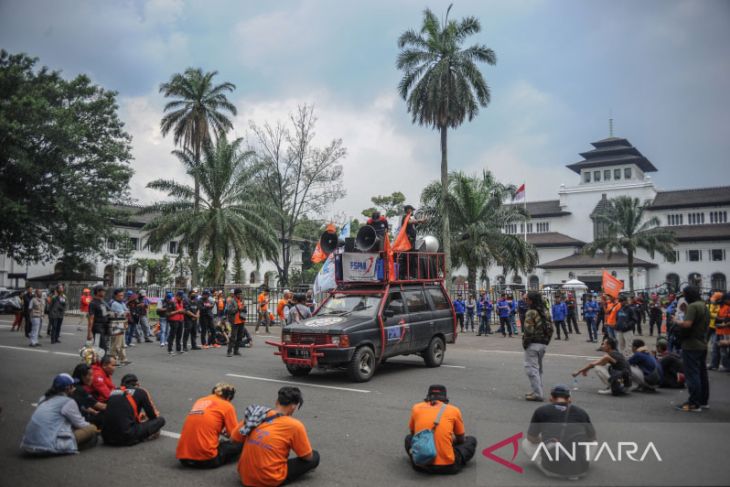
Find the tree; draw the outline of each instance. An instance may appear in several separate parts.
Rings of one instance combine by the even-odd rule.
[[[74,273],[90,257],[104,250],[105,238],[112,230],[112,222],[115,212],[113,204],[122,202],[129,197],[129,181],[132,175],[130,144],[131,138],[123,129],[123,124],[117,114],[116,93],[94,85],[85,74],[66,81],[59,72],[35,68],[38,59],[21,54],[13,55],[0,50],[0,200],[0,207],[12,223],[0,225],[0,253],[21,262],[50,261],[60,256],[66,273]]]
[[[280,245],[280,251],[272,261],[276,266],[279,274],[279,282],[283,285],[288,285],[292,245],[297,245],[293,240],[297,225],[305,216],[322,214],[331,203],[344,196],[345,192],[342,183],[342,159],[347,155],[341,139],[335,139],[323,148],[314,145],[316,119],[313,106],[301,105],[289,118],[289,125],[279,121],[273,126],[267,123],[261,126],[252,123],[251,128],[255,138],[257,157],[264,169],[257,181],[261,191],[260,200],[275,210],[271,221]]]
[[[490,100],[490,90],[476,63],[496,64],[496,56],[493,50],[477,44],[467,48],[461,48],[466,38],[481,31],[480,21],[474,17],[467,17],[459,21],[448,20],[449,6],[443,26],[431,10],[425,9],[421,31],[408,30],[399,37],[398,46],[401,50],[397,59],[397,67],[405,72],[398,87],[401,97],[406,101],[413,122],[440,130],[441,162],[441,201],[447,201],[448,169],[447,130],[458,128],[467,118],[470,122],[478,113],[480,107],[486,107]],[[442,207],[442,222],[443,248],[446,260],[446,276],[450,276],[451,256],[448,212]]]
[[[509,270],[527,272],[538,263],[537,250],[520,236],[503,233],[504,226],[513,223],[525,222],[528,217],[521,207],[513,205],[504,205],[503,202],[515,194],[515,187],[504,185],[496,181],[489,171],[484,171],[481,178],[468,176],[459,172],[451,172],[446,203],[442,203],[441,198],[443,194],[440,181],[431,183],[422,192],[422,211],[427,218],[426,228],[439,234],[442,227],[441,208],[445,207],[450,226],[449,233],[451,240],[453,263],[457,266],[463,265],[467,267],[469,285],[472,290],[476,289],[477,273],[479,268],[488,268],[493,265],[500,265],[506,274]]]
[[[214,144],[204,144],[201,163],[197,163],[191,151],[173,151],[191,176],[200,183],[199,211],[195,213],[195,190],[189,186],[172,180],[156,180],[149,183],[147,187],[167,192],[171,200],[157,203],[143,209],[141,213],[159,213],[145,228],[151,248],[158,249],[168,241],[180,237],[180,248],[188,246],[193,242],[202,246],[210,256],[212,285],[224,282],[224,270],[229,257],[233,253],[257,262],[272,257],[276,251],[277,243],[268,221],[271,211],[267,203],[258,198],[251,183],[261,171],[261,166],[251,162],[253,153],[241,151],[242,138],[229,143],[224,135]]]
[[[380,195],[371,197],[371,201],[375,206],[366,209],[362,211],[362,215],[366,218],[370,218],[374,211],[380,211],[383,216],[389,218],[403,214],[403,204],[406,199],[402,192],[395,192],[390,195]]]
[[[148,285],[154,285],[162,287],[166,287],[171,285],[173,281],[173,276],[171,266],[171,262],[169,256],[165,255],[162,259],[149,259],[141,258],[135,260],[135,265],[145,271],[147,277],[146,281]]]
[[[594,215],[594,221],[602,230],[595,240],[584,248],[584,253],[594,257],[599,250],[605,252],[610,256],[614,253],[626,252],[629,277],[629,289],[632,295],[634,291],[634,262],[637,249],[642,249],[648,252],[653,259],[657,251],[670,262],[675,262],[676,258],[675,249],[677,242],[673,232],[660,227],[660,220],[656,217],[645,218],[645,212],[649,206],[649,202],[641,203],[639,199],[626,196],[621,196],[608,200],[608,206],[602,211]]]
[[[159,90],[165,97],[174,99],[166,104],[164,110],[165,114],[161,121],[161,130],[164,137],[172,130],[174,143],[191,152],[193,161],[199,165],[204,145],[212,141],[211,132],[219,139],[232,127],[232,122],[223,112],[227,112],[235,116],[237,112],[236,108],[228,99],[226,93],[234,90],[236,86],[228,81],[214,86],[213,78],[217,75],[217,71],[203,73],[202,69],[189,68],[182,74],[173,74],[169,81],[161,84]],[[197,284],[199,268],[198,263],[198,242],[190,241],[191,277],[193,285]],[[200,194],[200,182],[195,178],[194,195],[194,213],[198,213]]]

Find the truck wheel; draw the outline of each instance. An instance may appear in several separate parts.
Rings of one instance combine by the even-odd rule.
[[[439,367],[443,362],[445,350],[445,344],[442,338],[438,337],[433,337],[427,348],[423,354],[424,361],[427,367]]]
[[[356,382],[365,382],[371,379],[375,370],[376,359],[373,350],[367,346],[364,346],[356,350],[349,364],[347,369],[350,379]]]
[[[311,367],[292,365],[287,364],[286,367],[288,371],[292,376],[299,377],[303,377],[308,375],[312,371]]]

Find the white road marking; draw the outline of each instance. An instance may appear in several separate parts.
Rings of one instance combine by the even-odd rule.
[[[73,353],[53,351],[45,349],[34,348],[28,347],[18,347],[14,346],[0,345],[0,348],[4,348],[17,350],[22,351],[44,353],[49,353],[57,355],[68,356],[79,358],[81,356],[77,353]]]
[[[590,356],[580,355],[562,354],[556,353],[546,352],[545,356],[553,356],[571,358],[580,358],[584,359],[595,360],[600,358],[600,356]],[[517,351],[492,350],[485,350],[483,349],[479,352],[491,353],[495,353],[516,354],[523,355],[523,352]]]
[[[453,365],[441,364],[441,367],[453,368],[466,369],[466,367],[464,366],[457,365]]]
[[[182,436],[178,433],[172,432],[164,430],[160,430],[160,435],[166,437],[174,439],[178,439]]]
[[[75,335],[74,333],[60,332],[61,335],[73,336]],[[0,325],[0,328],[12,328],[12,325]],[[12,321],[4,320],[0,320],[0,322],[12,323]]]
[[[75,353],[61,352],[54,351],[50,353],[59,355],[76,357],[80,358],[80,354],[79,353],[73,354]]]
[[[260,381],[279,383],[294,385],[298,386],[311,387],[344,391],[362,393],[369,393],[372,391],[359,389],[322,385],[307,383],[287,381],[282,380],[259,377],[241,375],[229,373],[228,372],[227,376]]]

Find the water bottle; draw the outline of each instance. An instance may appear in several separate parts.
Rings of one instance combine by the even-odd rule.
[[[576,375],[573,380],[573,390],[575,391],[579,390],[578,383],[578,378]]]

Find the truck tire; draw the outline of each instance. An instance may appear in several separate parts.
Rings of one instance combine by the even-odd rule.
[[[312,371],[311,367],[292,365],[287,364],[286,367],[288,371],[292,376],[299,377],[303,377],[308,375]]]
[[[427,367],[438,367],[442,364],[444,357],[446,347],[442,337],[435,336],[437,337],[433,337],[425,351],[423,353],[423,358]]]
[[[348,375],[352,381],[359,382],[365,382],[370,380],[374,374],[376,363],[375,355],[372,349],[367,346],[362,346],[356,350],[347,368]]]

